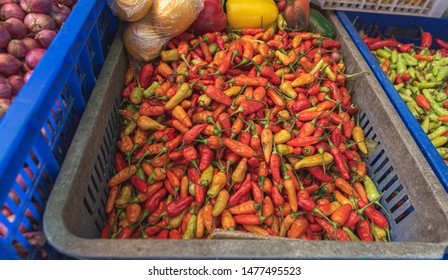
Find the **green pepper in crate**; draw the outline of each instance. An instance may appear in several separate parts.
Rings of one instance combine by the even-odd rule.
[[[426,134],[428,133],[429,129],[430,120],[428,116],[426,116],[423,121],[422,120],[421,126],[423,130]]]
[[[407,69],[406,64],[405,66],[405,62],[402,56],[402,54],[400,54],[398,55],[397,68],[397,73],[400,75],[404,73]]]
[[[390,59],[391,57],[391,53],[384,49],[379,49],[377,50],[376,51],[376,55],[382,58],[386,59]]]
[[[428,133],[428,138],[432,140],[443,135],[447,130],[447,127],[445,126],[441,126],[438,128],[433,132],[429,134]]]
[[[444,136],[440,136],[431,140],[432,144],[437,148],[442,146],[446,144],[448,141],[448,137]]]
[[[391,54],[391,63],[396,64],[398,60],[398,52],[395,50],[393,50]]]

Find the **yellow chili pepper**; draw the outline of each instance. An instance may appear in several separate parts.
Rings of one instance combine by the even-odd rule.
[[[200,185],[204,186],[208,186],[211,183],[214,176],[213,173],[214,169],[213,166],[209,166],[201,175],[200,180]]]
[[[218,195],[215,203],[212,210],[212,215],[215,217],[219,216],[226,208],[229,200],[230,195],[229,193],[226,189],[222,189],[219,193]]]
[[[196,215],[192,215],[188,220],[186,229],[182,237],[182,239],[193,239],[195,235],[195,232],[197,224],[197,217]]]
[[[213,177],[211,185],[207,192],[207,195],[212,198],[216,197],[220,191],[221,190],[223,189],[226,184],[226,182],[227,178],[225,173],[223,172],[217,172]]]
[[[240,161],[232,174],[232,180],[236,183],[238,183],[243,182],[246,175],[247,167],[248,169],[247,160],[248,162],[247,158],[244,158],[240,160]]]
[[[225,94],[230,97],[233,96],[237,95],[241,92],[242,88],[241,86],[233,86],[224,91],[224,95]]]
[[[182,83],[178,88],[174,96],[165,104],[165,108],[166,110],[170,110],[174,108],[175,106],[179,104],[185,99],[191,96],[192,95],[192,91],[188,83]]]
[[[140,129],[145,130],[164,130],[166,126],[161,124],[154,120],[146,116],[140,116],[137,121],[137,124]]]
[[[327,165],[333,162],[333,157],[330,153],[324,152],[322,156],[320,154],[316,154],[311,156],[309,156],[297,162],[294,166],[295,170],[307,167],[320,166],[323,164]]]
[[[172,109],[172,116],[184,125],[190,128],[192,125],[191,119],[190,118],[184,109],[179,104]]]
[[[292,87],[298,87],[306,85],[308,85],[314,82],[315,78],[313,74],[304,74],[297,78],[291,83]]]
[[[277,19],[279,12],[277,6],[273,0],[228,0],[226,4],[227,17],[227,21],[230,26],[235,29],[248,28],[265,28],[275,23]]]
[[[288,55],[285,54],[278,50],[274,52],[276,53],[275,54],[277,58],[281,61],[284,66],[288,66],[291,62]]]
[[[284,129],[282,129],[274,135],[274,140],[275,144],[283,144],[287,142],[291,139],[291,133]]]
[[[296,91],[293,88],[291,83],[289,82],[283,82],[280,86],[280,91],[289,97],[293,99],[296,99],[297,95]]]
[[[177,51],[177,49],[172,49],[170,50],[166,50],[161,52],[160,55],[161,59],[165,62],[176,62],[180,60],[180,57]]]
[[[365,142],[365,138],[363,130],[360,126],[355,126],[352,131],[352,136],[356,143],[359,149],[363,154],[367,154],[368,152],[367,146]]]
[[[387,235],[387,233],[384,229],[379,227],[376,225],[374,225],[373,228],[373,235],[379,239],[380,240],[384,239]]]
[[[294,147],[288,145],[282,144],[280,144],[276,146],[277,150],[278,153],[283,156],[288,155],[289,155],[293,154],[294,150]]]

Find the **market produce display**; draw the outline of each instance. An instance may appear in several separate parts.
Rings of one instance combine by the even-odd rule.
[[[345,73],[345,66],[339,49],[342,43],[311,32],[289,32],[281,22],[274,22],[274,26],[233,29],[229,32],[210,32],[197,36],[190,33],[183,33],[171,39],[158,58],[144,65],[140,72],[128,67],[119,111],[121,126],[114,166],[115,174],[108,182],[110,190],[105,209],[109,220],[101,232],[101,238],[148,238],[193,239],[210,238],[214,229],[245,231],[265,235],[313,240],[330,239],[334,240],[389,241],[389,221],[381,211],[380,194],[372,180],[366,174],[366,166],[361,157],[369,153],[362,128],[357,124],[358,106],[351,102],[351,91],[345,87],[346,80],[352,76]],[[226,1],[228,5],[245,1]]]
[[[363,36],[364,41],[380,63],[382,68],[389,78],[413,115],[419,122],[423,130],[428,136],[432,143],[443,158],[448,164],[448,130],[446,125],[448,118],[448,43],[439,38],[433,39],[432,35],[427,32],[423,32],[421,36],[421,42],[419,46],[414,46],[414,44],[403,44],[392,38],[382,39],[381,36],[374,38]],[[433,40],[440,49],[436,50],[430,48],[434,45]]]
[[[72,0],[3,0],[0,3],[0,77],[0,118],[4,115],[24,84],[28,81],[36,67],[59,30],[69,15],[77,1]]]

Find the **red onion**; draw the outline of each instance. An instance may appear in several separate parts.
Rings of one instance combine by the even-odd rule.
[[[67,6],[73,6],[71,5],[75,4],[75,0],[55,0],[52,2],[54,2]]]
[[[8,77],[17,73],[20,69],[20,61],[15,57],[10,54],[6,53],[0,53],[0,75],[2,75]]]
[[[36,67],[43,56],[45,54],[46,50],[42,48],[36,48],[31,50],[26,54],[25,59],[26,64],[32,69],[33,69]]]
[[[51,11],[50,16],[52,17],[56,24],[59,29],[67,19],[71,12],[71,10],[69,7],[59,4],[54,4]]]
[[[0,98],[4,98],[9,99],[11,96],[12,92],[12,88],[7,79],[0,77]]]
[[[41,47],[40,45],[35,39],[27,37],[27,38],[22,39],[22,41],[26,46],[28,50],[31,50],[35,48],[39,48]]]
[[[26,27],[22,21],[16,18],[8,18],[4,23],[4,25],[7,30],[10,34],[12,39],[20,39],[26,36],[27,35],[27,31]]]
[[[341,58],[341,55],[337,52],[331,52],[331,55],[330,56],[332,60],[333,61],[337,63],[339,63]]]
[[[34,71],[32,70],[30,71],[29,71],[25,74],[23,78],[25,83],[28,82],[28,81],[32,75]]]
[[[25,13],[20,6],[14,3],[10,3],[3,5],[1,8],[1,17],[4,21],[5,20],[9,18],[15,18],[19,19],[23,21],[25,16]]]
[[[28,51],[27,47],[26,46],[23,42],[23,41],[16,39],[12,39],[14,40],[11,40],[7,47],[7,49],[8,53],[18,58],[24,58]]]
[[[42,30],[36,34],[35,38],[44,48],[48,48],[51,43],[55,37],[56,36],[56,32],[52,30]]]
[[[52,0],[20,0],[20,5],[25,12],[30,13],[48,13],[51,11],[52,7]]]
[[[6,113],[10,106],[11,102],[9,99],[0,99],[0,118]],[[5,235],[7,234],[5,233],[4,233]],[[0,224],[1,226],[1,222]]]
[[[18,75],[13,75],[8,78],[8,79],[10,86],[11,84],[12,90],[12,94],[15,95],[18,93],[23,86],[24,85],[24,81],[22,77]]]
[[[30,32],[35,33],[45,29],[49,29],[51,30],[55,29],[55,23],[53,19],[49,16],[44,14],[32,13],[30,13],[25,17],[24,22],[25,25]]]
[[[0,26],[0,48],[5,48],[8,44],[11,39],[11,36],[7,30],[4,26]]]

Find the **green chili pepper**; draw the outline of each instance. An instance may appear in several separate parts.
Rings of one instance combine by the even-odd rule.
[[[218,43],[214,42],[210,44],[209,43],[208,47],[211,54],[215,54],[218,48],[217,44]]]
[[[418,62],[415,58],[406,53],[402,53],[404,61],[407,65],[412,66],[417,66]]]
[[[399,83],[401,84],[394,85],[395,89],[398,91],[404,87],[404,84],[403,83]]]
[[[438,92],[435,96],[435,101],[438,102],[442,102],[446,101],[448,97],[446,93],[442,92]]]
[[[342,230],[346,232],[348,235],[351,241],[359,241],[359,238],[348,228],[344,226],[343,228],[342,226]]]
[[[128,123],[125,129],[124,130],[125,137],[126,136],[130,135],[135,129],[136,129],[137,125],[136,121],[135,121],[132,119],[131,118],[128,122]]]
[[[131,92],[130,96],[130,100],[132,104],[141,104],[143,97],[143,89],[139,87],[134,87]]]
[[[430,121],[428,116],[426,116],[421,124],[421,126],[424,132],[427,134],[429,130],[429,127]]]
[[[141,179],[146,182],[146,176],[142,168],[140,168],[142,167],[138,168],[136,173],[134,174]]]
[[[376,200],[380,198],[381,196],[376,186],[369,176],[366,175],[364,178],[364,184],[368,200],[371,202]]]
[[[448,141],[448,137],[442,136],[440,136],[436,138],[431,140],[432,144],[437,148],[442,146],[446,144]]]
[[[437,82],[438,81],[442,81],[447,77],[448,71],[448,67],[443,67],[441,68],[440,68],[436,77]]]
[[[394,71],[392,71],[388,77],[388,78],[390,81],[390,82],[394,83],[394,82],[396,78],[396,72]]]
[[[423,69],[427,66],[428,62],[424,60],[420,60],[417,65],[418,69],[422,70]]]
[[[406,104],[408,108],[411,112],[414,117],[417,118],[419,117],[419,115],[416,109],[415,108],[414,104],[411,102],[406,102]]]
[[[398,52],[395,50],[393,50],[391,54],[391,62],[392,64],[396,64],[398,60]]]
[[[420,82],[416,84],[419,89],[428,89],[433,88],[438,85],[438,82]]]
[[[400,54],[398,55],[397,68],[397,73],[400,75],[404,73],[407,69],[403,58],[402,59],[402,54]]]
[[[196,197],[195,188],[195,184],[189,184],[189,189],[188,187],[189,194],[195,197]]]
[[[442,126],[438,128],[433,132],[429,134],[428,133],[428,138],[431,139],[431,140],[443,135],[447,130],[448,129],[444,126]]]
[[[387,51],[384,49],[379,49],[377,50],[376,51],[376,55],[377,55],[382,58],[386,59],[390,59],[391,57],[391,53]]]
[[[128,203],[131,199],[132,195],[132,188],[129,186],[124,186],[121,190],[119,195],[115,201],[115,205],[119,207],[122,206],[123,206]]]
[[[126,110],[128,110],[134,113],[138,112],[139,111],[137,107],[135,105],[131,104],[129,104],[126,108]]]
[[[439,121],[436,121],[432,127],[433,131],[437,129],[443,125],[443,123]]]
[[[445,159],[448,158],[448,148],[444,147],[440,147],[438,148],[437,149],[438,153]]]
[[[415,79],[416,77],[416,75],[415,68],[411,67],[407,69],[407,73],[411,76],[412,79]]]
[[[407,95],[400,93],[401,98],[406,102],[413,102],[414,100],[413,98]]]
[[[152,96],[153,95],[155,90],[161,86],[160,82],[154,81],[147,89],[143,91],[143,96],[146,98],[148,98]]]

